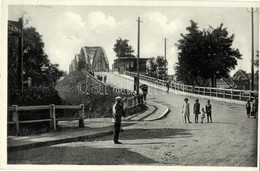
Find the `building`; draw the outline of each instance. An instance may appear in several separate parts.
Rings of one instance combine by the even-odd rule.
[[[126,71],[132,72],[136,72],[137,70],[137,58],[135,57],[120,57],[114,60],[113,68],[113,71],[117,72],[121,74],[122,74]],[[146,63],[149,58],[139,58],[139,68],[140,74],[146,74]]]

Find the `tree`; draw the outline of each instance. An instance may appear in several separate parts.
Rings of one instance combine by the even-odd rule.
[[[177,46],[179,51],[178,56],[178,62],[175,68],[178,79],[182,81],[186,84],[197,85],[205,85],[208,79],[210,79],[213,86],[216,78],[228,77],[231,70],[234,69],[237,64],[237,60],[241,59],[241,55],[238,49],[231,48],[234,38],[234,34],[230,35],[229,34],[226,28],[223,28],[223,24],[216,28],[210,27],[206,30],[205,29],[201,31],[198,29],[198,25],[195,21],[191,21],[191,25],[185,29],[189,32],[186,34],[181,34],[182,38],[178,41]]]
[[[146,68],[147,74],[148,76],[155,77],[156,79],[157,75],[156,70],[157,69],[157,65],[154,57],[153,57],[149,59],[146,67],[148,68]]]
[[[122,38],[120,38],[116,40],[116,44],[114,44],[114,48],[113,49],[115,52],[117,57],[133,57],[135,56],[131,54],[135,51],[132,48],[132,46],[128,45],[129,40],[126,39],[122,40]]]
[[[165,57],[159,56],[156,57],[158,58],[153,57],[148,60],[148,64],[146,69],[147,71],[147,75],[152,77],[162,79],[166,79],[167,75],[167,70],[166,65],[167,67],[167,61],[163,58]]]
[[[163,56],[157,56],[156,60],[157,70],[156,68],[157,78],[162,79],[164,79],[165,80],[167,76],[167,69],[166,65],[167,67],[167,62],[164,58]]]
[[[23,64],[24,80],[31,76],[32,80],[33,86],[54,86],[57,80],[62,76],[63,72],[58,69],[58,64],[52,64],[49,60],[47,56],[44,51],[44,43],[42,40],[42,36],[38,33],[34,27],[24,28],[24,47]],[[9,38],[8,47],[8,58],[9,64],[8,62],[9,70],[8,77],[10,77],[9,81],[9,88],[16,88],[19,81],[11,82],[12,77],[16,80],[18,73],[17,69],[18,65],[17,58],[17,54],[18,44],[16,39]]]

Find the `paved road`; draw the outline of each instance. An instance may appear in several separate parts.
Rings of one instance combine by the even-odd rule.
[[[9,163],[55,164],[97,164],[115,165],[124,164],[159,165],[211,166],[256,166],[257,161],[256,157],[257,153],[257,120],[252,118],[247,120],[244,106],[235,104],[231,104],[222,102],[212,101],[213,111],[213,123],[194,124],[194,116],[192,115],[192,124],[184,124],[181,115],[181,108],[184,97],[178,95],[166,94],[158,90],[152,90],[153,94],[148,95],[148,100],[166,105],[170,108],[171,112],[165,119],[156,121],[137,121],[137,124],[128,127],[120,134],[120,138],[123,144],[119,145],[115,145],[111,140],[111,135],[90,141],[70,143],[28,150],[9,153],[8,158]],[[206,99],[199,99],[202,106],[206,105]],[[189,96],[191,105],[195,99]]]

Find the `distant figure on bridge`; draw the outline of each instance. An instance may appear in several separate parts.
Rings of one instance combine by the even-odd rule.
[[[207,115],[207,123],[209,123],[209,118],[211,123],[212,123],[212,107],[210,103],[210,100],[208,100],[208,104],[205,106]]]
[[[120,104],[122,99],[119,95],[118,97],[115,98],[115,103],[112,107],[112,112],[113,120],[112,120],[114,124],[113,139],[114,143],[117,144],[122,144],[122,143],[118,141],[119,137],[120,130],[121,126],[121,118],[122,116],[125,117],[125,113],[126,114],[124,109],[122,105]]]
[[[140,87],[143,93],[144,101],[146,101],[146,97],[148,93],[148,86],[146,84],[142,84]]]
[[[169,93],[170,81],[169,79],[167,82],[166,80],[167,93]]]
[[[183,104],[182,113],[184,118],[185,124],[187,123],[186,118],[188,121],[188,123],[192,123],[190,121],[189,115],[190,117],[190,109],[188,101],[188,98],[186,98],[184,99],[185,103]]]
[[[104,83],[106,83],[107,77],[108,76],[104,75]]]
[[[196,99],[193,107],[193,112],[195,115],[195,123],[198,123],[198,116],[200,113],[200,106],[199,99]]]
[[[246,113],[248,118],[250,118],[251,111],[251,107],[250,100],[247,100],[246,107]]]

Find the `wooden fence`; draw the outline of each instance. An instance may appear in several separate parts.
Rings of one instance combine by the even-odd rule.
[[[255,98],[259,99],[258,98],[258,91],[243,90],[231,89],[216,88],[208,87],[204,87],[188,85],[180,84],[172,82],[170,84],[170,88],[184,92],[198,94],[207,96],[211,96],[215,97],[224,98],[230,99],[239,100],[245,101],[249,99],[251,100]],[[150,82],[158,85],[165,86],[166,86],[166,81],[164,80],[158,79],[140,74],[139,76],[142,80]],[[125,75],[128,75],[133,77],[136,76],[136,73],[125,71]]]
[[[27,123],[47,122],[50,122],[50,126],[55,132],[56,130],[56,121],[73,120],[79,120],[79,127],[85,127],[84,122],[84,104],[78,105],[57,105],[51,104],[51,105],[31,106],[23,106],[13,105],[10,107],[8,107],[8,113],[12,114],[11,115],[11,120],[13,121],[8,121],[8,124],[14,124],[17,132],[19,135],[20,129],[20,124]],[[38,111],[41,110],[49,110],[49,117],[48,119],[28,120],[23,121],[19,120],[19,115],[20,115],[19,111]],[[58,110],[59,109],[70,109],[79,110],[79,114],[78,117],[74,118],[57,118],[55,114],[56,110]]]

